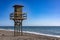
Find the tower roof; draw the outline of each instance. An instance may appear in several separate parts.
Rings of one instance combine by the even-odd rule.
[[[15,5],[12,7],[23,7],[25,6],[19,5]]]

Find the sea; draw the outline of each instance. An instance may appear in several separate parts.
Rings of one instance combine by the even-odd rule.
[[[22,26],[22,28],[23,32],[28,33],[30,33],[40,35],[50,36],[55,37],[60,37],[60,26]],[[0,30],[5,30],[10,31],[14,31],[14,26],[0,26]]]

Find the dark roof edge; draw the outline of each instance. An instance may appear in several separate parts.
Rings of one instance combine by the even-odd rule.
[[[12,7],[23,7],[25,6],[19,5],[15,5]]]

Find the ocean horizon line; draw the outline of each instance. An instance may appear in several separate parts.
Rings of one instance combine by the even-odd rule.
[[[48,26],[41,26],[43,27],[48,27]],[[52,27],[56,27],[57,26],[54,26]],[[40,26],[36,26],[39,27],[40,27]],[[31,25],[30,27],[32,27]],[[34,27],[36,27],[35,25]],[[50,27],[51,27],[50,25],[49,28]],[[57,28],[58,27],[59,27],[58,25]],[[3,26],[2,25],[2,27],[3,27]],[[6,25],[6,27],[7,27],[7,26]]]

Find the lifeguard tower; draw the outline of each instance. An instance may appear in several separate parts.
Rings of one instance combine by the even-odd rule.
[[[21,5],[15,5],[13,6],[14,8],[14,13],[11,13],[10,15],[10,19],[13,20],[14,20],[14,36],[22,36],[23,35],[22,28],[22,24],[23,20],[25,20],[27,16],[26,13],[22,13],[22,7],[25,7]]]

